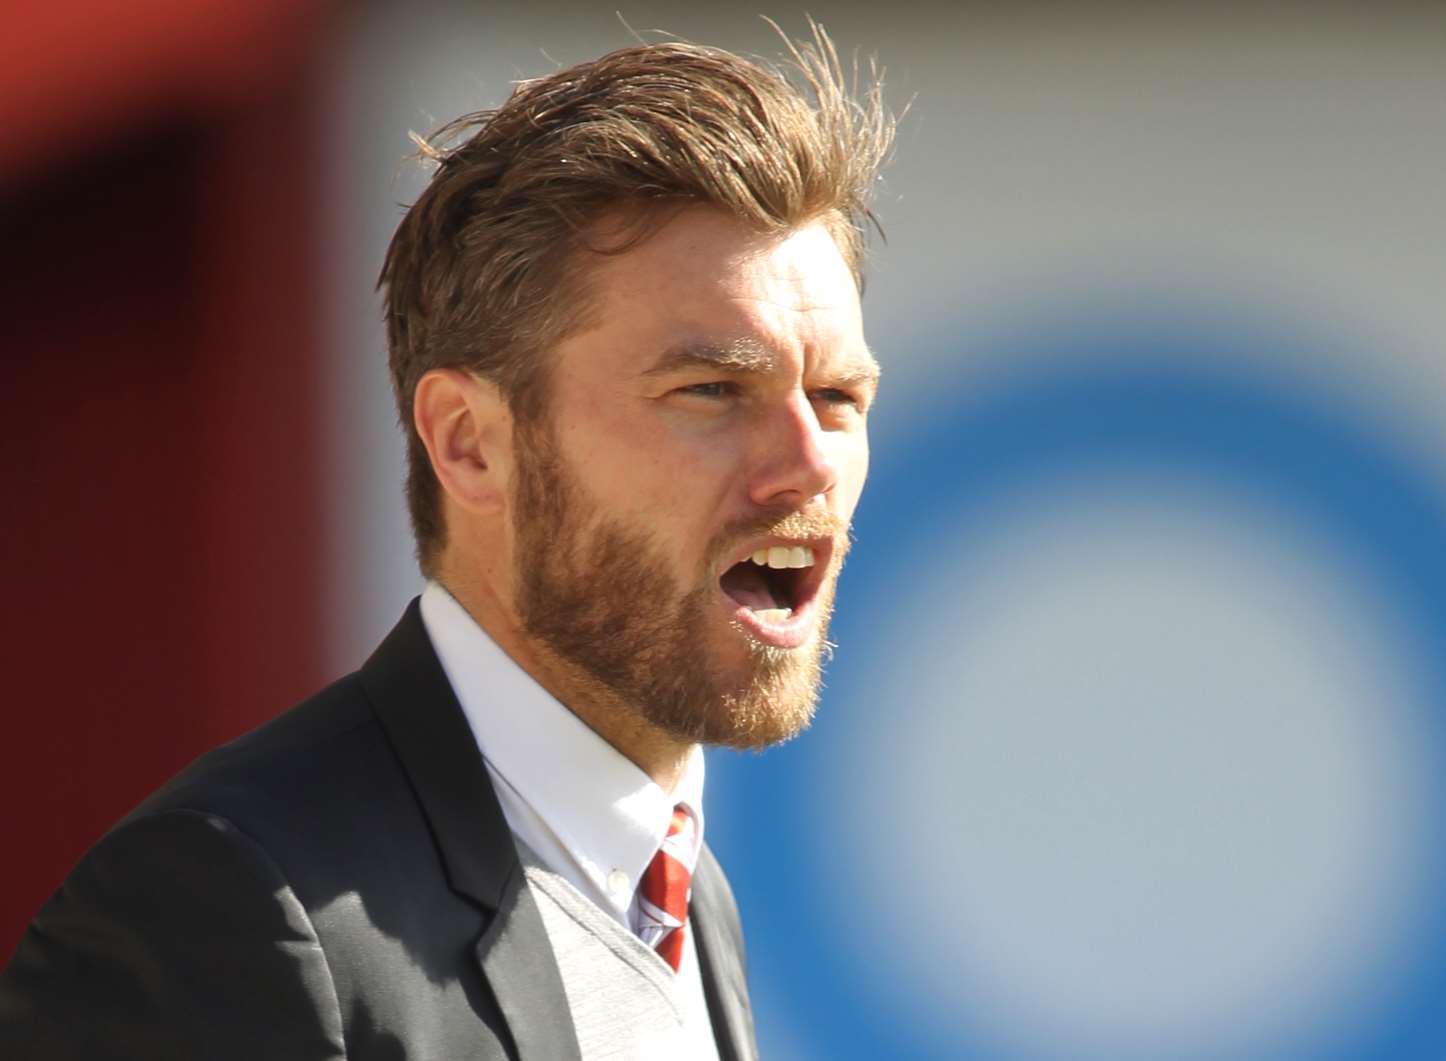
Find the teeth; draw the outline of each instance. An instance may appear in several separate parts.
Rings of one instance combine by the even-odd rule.
[[[764,549],[758,549],[750,558],[754,564],[775,569],[806,568],[815,565],[815,555],[810,547],[797,547],[775,546]]]
[[[756,610],[754,614],[759,618],[765,621],[772,622],[782,622],[791,617],[792,609],[787,607]]]

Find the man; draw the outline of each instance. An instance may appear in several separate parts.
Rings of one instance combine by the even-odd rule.
[[[845,95],[830,45],[822,35],[796,54],[808,98],[779,75],[723,52],[677,43],[642,45],[522,85],[499,111],[459,120],[427,147],[439,170],[397,230],[383,270],[392,372],[409,444],[408,498],[427,588],[364,667],[261,729],[204,757],[138,808],[90,852],[32,924],[0,983],[0,1054],[8,1058],[466,1058],[755,1057],[737,910],[703,839],[701,743],[757,748],[795,736],[812,714],[830,604],[867,465],[866,417],[879,373],[862,337],[858,291],[866,196],[889,136],[875,93],[860,107]]]

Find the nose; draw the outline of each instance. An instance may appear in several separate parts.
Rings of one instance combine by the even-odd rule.
[[[760,506],[800,508],[813,498],[831,491],[837,483],[838,473],[828,434],[823,429],[813,406],[805,394],[795,393],[786,404],[769,410],[765,423],[757,425],[757,457],[749,487],[751,501]]]

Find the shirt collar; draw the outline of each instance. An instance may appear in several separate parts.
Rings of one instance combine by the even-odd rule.
[[[608,890],[608,872],[619,867],[630,876],[629,892],[634,890],[666,835],[675,804],[684,804],[696,822],[695,860],[702,843],[704,762],[702,747],[695,746],[675,792],[670,795],[543,688],[490,638],[443,586],[430,580],[421,596],[421,614],[430,639],[486,762],[556,835],[584,873],[600,890]]]

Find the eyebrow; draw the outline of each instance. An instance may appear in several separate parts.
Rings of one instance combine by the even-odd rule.
[[[646,378],[662,376],[685,370],[701,368],[735,374],[766,373],[778,363],[776,354],[757,340],[745,337],[723,344],[708,342],[685,342],[669,348],[662,353],[654,364],[641,374]],[[865,384],[876,386],[881,374],[877,360],[869,352],[864,360],[852,363],[835,374],[836,381],[849,385]]]
[[[656,377],[691,368],[704,368],[737,373],[762,373],[772,368],[776,361],[775,355],[761,343],[751,338],[741,338],[725,344],[706,342],[685,342],[669,348],[663,352],[654,364],[642,374],[646,377]]]

